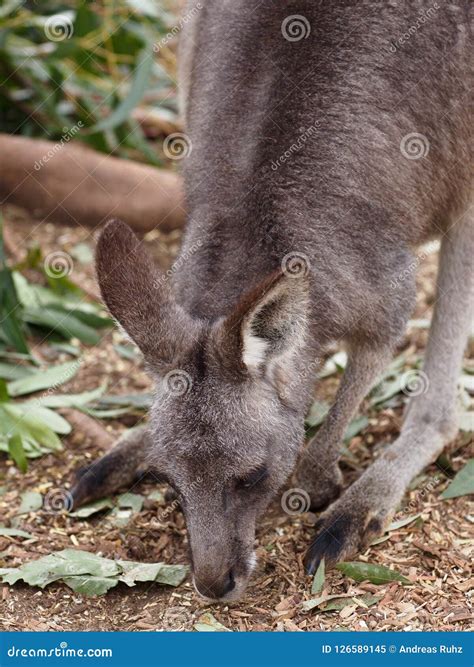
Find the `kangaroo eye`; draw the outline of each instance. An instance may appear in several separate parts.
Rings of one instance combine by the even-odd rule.
[[[267,468],[262,466],[244,477],[236,479],[236,488],[239,490],[249,490],[265,480],[269,474]]]

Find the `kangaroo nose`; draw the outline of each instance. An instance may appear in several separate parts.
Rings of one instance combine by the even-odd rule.
[[[213,577],[212,580],[210,577],[205,579],[201,578],[196,574],[195,577],[195,585],[199,593],[204,596],[209,598],[218,599],[223,597],[235,588],[235,582],[233,570],[231,568],[225,575],[217,578]]]

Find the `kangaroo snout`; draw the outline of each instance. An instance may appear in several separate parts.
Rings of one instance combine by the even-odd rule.
[[[195,572],[194,577],[194,585],[197,592],[203,597],[215,600],[226,598],[228,594],[235,590],[236,586],[236,582],[233,568],[218,574],[214,571],[207,568],[202,571]]]
[[[202,540],[202,534],[196,534],[191,528],[191,556],[194,587],[197,593],[206,599],[215,601],[220,600],[229,601],[239,599],[247,587],[255,562],[252,545],[254,540],[250,541],[247,549],[239,548],[237,543],[233,540],[231,535],[222,535],[220,539],[210,544]],[[193,547],[193,531],[195,536]]]

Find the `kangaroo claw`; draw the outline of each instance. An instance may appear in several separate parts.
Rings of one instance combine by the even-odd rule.
[[[368,510],[359,510],[355,507],[350,510],[339,507],[341,503],[337,502],[315,525],[316,534],[307,551],[304,560],[304,564],[308,574],[314,574],[320,563],[324,559],[326,567],[331,567],[339,561],[344,560],[364,550],[383,531],[384,521],[381,517]]]

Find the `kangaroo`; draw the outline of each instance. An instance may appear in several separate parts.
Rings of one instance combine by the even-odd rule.
[[[110,312],[141,351],[157,386],[148,426],[129,432],[111,452],[81,473],[72,493],[76,504],[108,494],[150,470],[167,481],[179,496],[187,523],[195,588],[204,597],[228,601],[242,596],[254,567],[255,522],[300,463],[293,485],[309,494],[313,509],[322,510],[304,561],[310,574],[324,557],[326,567],[356,554],[381,533],[398,506],[410,481],[436,458],[457,432],[456,394],[463,353],[473,315],[474,277],[473,175],[472,170],[473,6],[470,0],[423,2],[275,0],[203,0],[189,3],[181,43],[181,93],[188,151],[183,161],[188,221],[181,252],[171,276],[160,274],[138,240],[123,221],[108,222],[98,239],[96,265],[101,292]],[[414,306],[416,247],[437,236],[442,242],[435,308],[423,367],[424,391],[413,393],[398,437],[346,491],[338,463],[343,436],[360,403],[388,364]],[[345,344],[349,360],[332,407],[317,435],[304,446],[304,418],[310,405],[321,358],[335,341]]]

